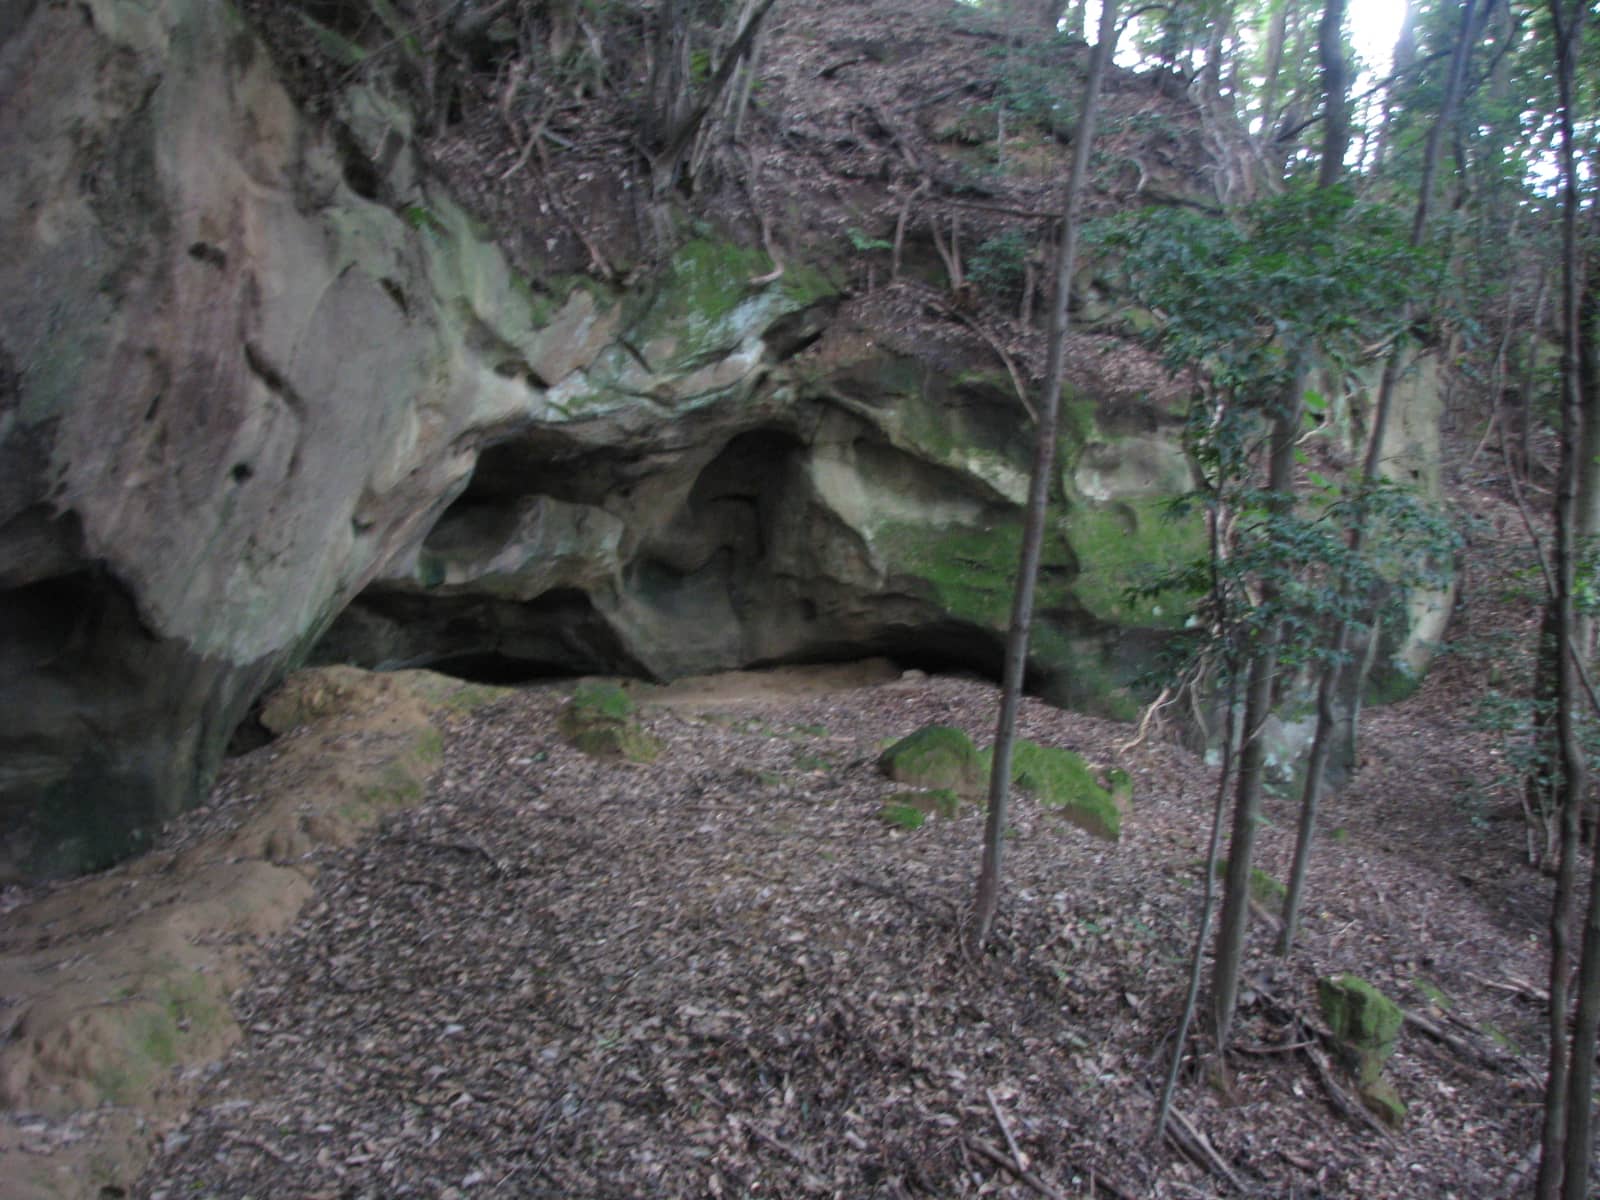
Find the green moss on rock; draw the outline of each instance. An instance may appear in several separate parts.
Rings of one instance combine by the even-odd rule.
[[[1113,624],[1160,628],[1180,628],[1188,618],[1191,598],[1175,592],[1149,597],[1130,597],[1127,589],[1148,584],[1157,574],[1193,561],[1206,553],[1206,535],[1202,518],[1196,513],[1176,520],[1170,516],[1166,497],[1145,496],[1074,507],[1068,525],[1067,541],[1085,568],[1072,587],[1079,601],[1097,617]]]
[[[1359,1087],[1359,1096],[1364,1106],[1389,1128],[1399,1129],[1404,1123],[1408,1110],[1393,1085],[1387,1078],[1380,1077]]]
[[[619,758],[642,763],[653,762],[660,754],[661,744],[633,720],[634,707],[626,692],[617,684],[591,681],[580,684],[572,699],[564,706],[558,718],[558,728],[571,745],[591,757],[612,759]]]
[[[970,795],[978,789],[981,779],[978,753],[969,736],[962,729],[946,726],[928,726],[903,738],[885,750],[878,760],[879,769],[891,779],[920,788],[945,789]]]
[[[1112,792],[1103,787],[1083,758],[1072,751],[1043,746],[1022,738],[1013,749],[1012,779],[1018,787],[1034,795],[1041,805],[1053,814],[1095,836],[1112,841],[1119,840],[1123,812]],[[1124,790],[1131,800],[1130,782]]]
[[[898,828],[909,831],[919,829],[925,822],[928,815],[913,805],[892,802],[884,804],[879,811],[880,818],[887,823]]]
[[[880,528],[877,540],[894,570],[923,579],[932,597],[950,616],[997,631],[1007,629],[1022,537],[1022,520],[1019,514],[996,522],[989,529],[966,526],[930,526],[900,521]],[[1045,535],[1036,605],[1041,611],[1067,604],[1071,593],[1065,581],[1078,567],[1070,548],[1052,528]]]
[[[619,721],[629,719],[634,713],[634,706],[627,692],[618,684],[605,681],[586,681],[578,685],[571,702],[571,706],[596,716]]]
[[[1342,1057],[1364,1088],[1378,1079],[1385,1061],[1393,1054],[1404,1017],[1402,1010],[1371,983],[1355,975],[1343,974],[1321,978],[1318,985],[1319,1004],[1324,1017],[1340,1044]]]

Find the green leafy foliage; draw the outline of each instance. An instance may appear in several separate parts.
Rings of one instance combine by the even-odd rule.
[[[1009,52],[1001,45],[990,52],[999,59],[995,104],[1010,114],[1032,123],[1050,135],[1069,136],[1077,123],[1074,101],[1078,87],[1073,75],[1061,69],[1058,39],[1046,39],[1012,46]]]
[[[1395,333],[1409,302],[1438,270],[1433,258],[1410,247],[1404,221],[1388,207],[1362,202],[1347,190],[1297,187],[1226,217],[1189,210],[1148,211],[1104,222],[1094,234],[1103,252],[1120,256],[1121,269],[1138,303],[1161,316],[1149,336],[1173,370],[1200,368],[1204,381],[1186,415],[1186,443],[1203,481],[1199,491],[1172,506],[1175,518],[1201,507],[1226,531],[1218,550],[1177,566],[1133,591],[1144,598],[1169,593],[1209,596],[1198,617],[1170,646],[1168,668],[1181,674],[1201,665],[1244,661],[1263,632],[1277,628],[1284,668],[1329,661],[1326,631],[1341,622],[1398,624],[1415,589],[1440,586],[1448,576],[1459,542],[1455,528],[1415,492],[1381,479],[1337,482],[1311,469],[1303,450],[1299,498],[1293,505],[1258,485],[1266,424],[1299,389],[1309,356],[1337,365],[1354,358],[1361,344]],[[1315,391],[1301,391],[1307,437],[1314,437],[1328,413],[1327,399]],[[1362,554],[1351,551],[1347,531],[1364,522],[1368,531]]]
[[[1203,362],[1216,392],[1257,401],[1282,392],[1297,343],[1312,347],[1334,362],[1342,361],[1365,339],[1392,332],[1406,304],[1440,274],[1435,259],[1410,247],[1403,217],[1390,207],[1360,201],[1347,188],[1318,189],[1301,186],[1223,217],[1190,209],[1149,209],[1102,222],[1091,233],[1103,252],[1119,255],[1129,288],[1143,306],[1164,315],[1151,334],[1169,363],[1179,369]]]
[[[892,249],[892,243],[882,238],[874,237],[857,227],[850,227],[846,235],[853,249],[860,252],[880,251]]]
[[[967,273],[970,279],[992,294],[1012,294],[1021,292],[1025,281],[1025,265],[1032,247],[1029,238],[1019,230],[1008,230],[980,243],[970,256],[967,267]]]

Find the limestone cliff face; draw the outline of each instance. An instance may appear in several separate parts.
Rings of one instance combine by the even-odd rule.
[[[767,662],[876,652],[991,669],[997,661],[1020,529],[1030,425],[1007,377],[981,342],[932,348],[895,332],[900,292],[855,295],[825,271],[794,262],[775,280],[767,257],[708,233],[622,286],[518,275],[485,232],[415,163],[407,113],[376,90],[350,89],[337,138],[290,101],[263,46],[224,0],[91,0],[86,5],[10,4],[0,28],[0,556],[0,879],[82,871],[130,852],[205,790],[232,732],[265,686],[307,657],[377,666],[433,664],[481,673],[628,672],[665,676]],[[1200,530],[1158,520],[1159,501],[1191,484],[1175,438],[1183,390],[1109,336],[1076,342],[1060,516],[1047,547],[1035,660],[1037,682],[1055,698],[1116,713],[1132,706],[1124,687],[1183,614],[1122,598],[1141,568],[1197,546]]]

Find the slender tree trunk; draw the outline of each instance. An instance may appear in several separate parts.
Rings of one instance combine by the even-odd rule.
[[[1117,36],[1117,0],[1103,0],[1097,45],[1091,56],[1069,178],[1049,330],[1049,357],[1039,404],[1034,461],[1004,669],[1003,692],[994,746],[983,854],[969,943],[976,951],[985,943],[997,911],[1016,719],[1025,674],[1035,592],[1052,480],[1069,314],[1070,284],[1075,267],[1083,197],[1088,174],[1100,88]]]
[[[652,65],[649,82],[650,114],[652,123],[651,136],[658,144],[665,145],[689,111],[691,101],[689,0],[661,0],[657,7],[652,42]]]
[[[1600,421],[1591,418],[1600,408],[1600,353],[1592,333],[1600,316],[1600,256],[1590,254],[1587,259],[1580,296],[1578,360],[1578,381],[1584,418],[1581,424],[1577,454],[1578,470],[1574,540],[1575,570],[1580,571],[1593,562],[1600,536]],[[1595,617],[1581,613],[1577,615],[1576,648],[1581,658],[1587,662],[1594,652]],[[1596,222],[1590,219],[1591,237]]]
[[[1252,660],[1246,694],[1245,724],[1222,916],[1220,921],[1213,981],[1214,1028],[1219,1062],[1227,1049],[1249,921],[1250,877],[1256,832],[1260,824],[1266,750],[1261,730],[1270,713],[1282,623],[1274,615]],[[1318,187],[1327,190],[1339,182],[1349,141],[1349,124],[1346,100],[1347,77],[1342,34],[1345,0],[1327,0],[1318,35],[1326,106]],[[1291,373],[1272,424],[1272,446],[1267,487],[1271,506],[1281,515],[1291,510],[1294,503],[1294,445],[1299,435],[1303,410],[1302,388],[1310,350],[1302,341],[1293,348]],[[1276,601],[1276,588],[1263,585],[1263,605],[1270,606]]]
[[[1201,916],[1190,963],[1187,987],[1175,1034],[1172,1056],[1159,1101],[1151,1142],[1158,1143],[1163,1136],[1185,1054],[1188,1035],[1196,1010],[1203,970],[1204,956],[1214,912],[1222,826],[1234,763],[1234,749],[1239,736],[1236,656],[1230,651],[1223,655],[1228,678],[1222,759],[1213,806],[1212,821],[1206,858]],[[1219,569],[1222,559],[1222,514],[1215,504],[1208,515],[1210,541],[1211,593],[1216,611],[1223,611],[1225,603]]]
[[[1233,26],[1234,16],[1232,3],[1219,7],[1212,12],[1210,28],[1206,35],[1205,53],[1201,76],[1201,89],[1204,100],[1215,105],[1222,100],[1222,89],[1224,49]]]
[[[1566,1029],[1571,959],[1569,937],[1576,901],[1576,880],[1581,809],[1586,795],[1586,760],[1577,736],[1575,707],[1578,689],[1573,594],[1578,478],[1583,399],[1579,376],[1581,298],[1578,228],[1579,199],[1575,148],[1573,94],[1585,0],[1549,0],[1556,36],[1563,212],[1563,319],[1561,476],[1556,499],[1555,595],[1551,598],[1557,642],[1556,726],[1560,767],[1559,793],[1560,837],[1555,895],[1552,901],[1549,1029],[1550,1046],[1540,1164],[1535,1193],[1538,1200],[1583,1200],[1587,1186],[1594,1027],[1577,1029],[1569,1052]],[[1583,965],[1589,984],[1588,1008],[1594,1013],[1596,984],[1600,982],[1600,945]],[[1585,935],[1597,916],[1600,893],[1593,893]],[[1587,1052],[1587,1061],[1578,1063],[1577,1054]]]
[[[658,19],[663,22],[658,37],[663,52],[682,59],[674,65],[670,64],[663,79],[652,78],[652,98],[659,94],[670,119],[657,124],[663,131],[660,150],[651,160],[653,199],[660,202],[678,181],[681,165],[700,127],[722,95],[776,0],[756,0],[744,25],[725,52],[697,104],[693,102],[688,86],[688,36],[686,28],[679,34],[673,13],[680,13],[683,21],[687,22],[687,0],[671,0]],[[656,71],[663,70],[659,58]],[[673,80],[680,81],[673,90]]]
[[[1065,12],[1067,23],[1066,32],[1073,36],[1081,39],[1085,36],[1087,0],[1073,0]]]
[[[1235,1008],[1249,922],[1250,877],[1255,839],[1260,825],[1267,751],[1262,731],[1270,712],[1281,633],[1281,620],[1272,617],[1250,659],[1245,698],[1243,738],[1225,884],[1212,979],[1213,1028],[1219,1063],[1226,1052]],[[1288,511],[1293,505],[1294,448],[1302,417],[1302,394],[1307,354],[1303,344],[1292,348],[1292,366],[1272,419],[1271,450],[1267,483],[1268,503],[1278,514]],[[1277,588],[1263,584],[1262,605],[1269,608],[1277,602]]]
[[[1521,407],[1521,427],[1519,431],[1519,467],[1522,479],[1532,481],[1532,430],[1534,419],[1534,392],[1545,310],[1548,294],[1547,277],[1542,267],[1536,286],[1533,320],[1529,329],[1519,388],[1519,400]]]
[[[1268,31],[1261,104],[1261,137],[1268,142],[1276,135],[1281,73],[1288,27],[1289,10],[1293,0],[1280,0],[1272,10]]]
[[[1333,634],[1331,653],[1318,684],[1317,703],[1318,722],[1306,768],[1295,851],[1286,891],[1278,953],[1287,956],[1294,942],[1317,817],[1339,721],[1337,698],[1343,689],[1344,667],[1352,634],[1349,618],[1339,617]],[[1466,0],[1463,10],[1446,92],[1438,119],[1430,132],[1425,151],[1422,181],[1410,234],[1411,246],[1419,247],[1426,235],[1431,207],[1432,186],[1444,130],[1452,121],[1464,87],[1470,51],[1474,0]],[[1363,467],[1363,490],[1381,475],[1384,443],[1402,363],[1403,349],[1398,343],[1384,365]],[[1347,542],[1352,555],[1359,555],[1365,546],[1370,516],[1364,491],[1354,514]],[[1351,580],[1341,581],[1339,611],[1348,612],[1352,607]],[[1330,154],[1325,153],[1318,179],[1327,184]],[[1363,672],[1357,672],[1351,692],[1360,692]],[[1329,47],[1325,19],[1322,44],[1325,54]],[[1410,326],[1412,313],[1409,304],[1402,324]]]
[[[1324,144],[1319,167],[1318,186],[1325,189],[1336,185],[1342,174],[1350,137],[1350,116],[1347,98],[1347,69],[1343,49],[1343,28],[1345,12],[1345,0],[1326,0],[1319,31],[1319,49],[1325,92]]]

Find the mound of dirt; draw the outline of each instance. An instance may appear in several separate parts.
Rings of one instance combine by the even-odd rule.
[[[0,1177],[3,1200],[97,1196],[136,1177],[148,1158],[152,1134],[182,1116],[202,1079],[242,1036],[228,998],[247,980],[260,946],[287,928],[312,894],[321,853],[354,844],[385,814],[421,800],[441,758],[444,722],[499,694],[419,671],[381,676],[336,667],[298,674],[267,701],[261,720],[279,739],[231,765],[209,806],[177,822],[159,850],[97,876],[10,896],[0,926],[0,983],[6,1033],[0,1049],[0,1151],[11,1165]]]

